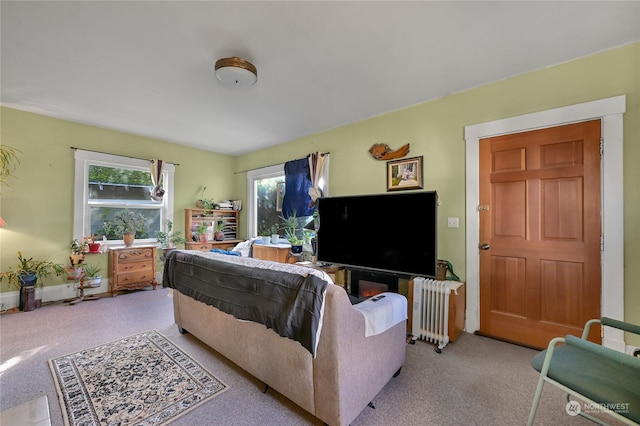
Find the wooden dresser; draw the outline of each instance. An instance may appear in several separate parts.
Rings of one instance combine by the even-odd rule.
[[[110,291],[115,298],[119,290],[131,290],[143,288],[151,285],[155,291],[157,284],[155,275],[157,246],[144,246],[126,247],[122,246],[109,248],[109,277]]]
[[[295,263],[299,260],[297,256],[290,255],[291,245],[271,245],[253,244],[253,257],[263,260],[266,260],[283,263]]]

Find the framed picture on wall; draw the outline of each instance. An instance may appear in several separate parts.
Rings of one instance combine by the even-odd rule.
[[[391,191],[415,189],[423,189],[423,156],[405,159],[401,159],[387,162],[387,191]]]

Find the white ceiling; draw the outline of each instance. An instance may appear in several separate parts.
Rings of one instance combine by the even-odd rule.
[[[165,140],[222,153],[237,155],[288,141],[440,97],[640,40],[640,2],[588,1],[485,2],[431,1],[343,1],[284,1],[197,1],[70,1],[1,1],[1,103],[5,106]],[[218,58],[239,56],[252,62],[258,69],[258,83],[246,89],[233,89],[217,82],[212,68]]]

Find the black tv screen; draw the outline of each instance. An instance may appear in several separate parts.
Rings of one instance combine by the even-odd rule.
[[[317,260],[321,262],[394,273],[431,277],[436,277],[437,249],[437,192],[426,192],[398,193],[375,195],[343,196],[320,198],[318,204],[319,226],[317,234]]]

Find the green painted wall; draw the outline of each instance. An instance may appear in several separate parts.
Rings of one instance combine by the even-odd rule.
[[[640,325],[640,262],[636,261],[640,248],[640,156],[640,42],[580,59],[473,89],[234,158],[180,146],[165,142],[34,115],[5,108],[1,108],[2,142],[23,150],[23,162],[10,182],[11,188],[2,188],[0,214],[10,225],[0,231],[0,268],[13,264],[17,249],[34,256],[46,256],[65,263],[72,224],[73,151],[68,148],[73,146],[144,158],[157,157],[182,164],[176,170],[176,227],[183,228],[182,209],[193,205],[203,184],[208,186],[207,196],[216,199],[230,198],[246,200],[246,175],[243,171],[303,157],[313,151],[331,151],[330,195],[383,193],[386,187],[385,163],[373,160],[366,151],[375,143],[385,143],[395,148],[410,142],[412,156],[424,156],[424,189],[438,191],[441,198],[439,229],[439,257],[450,260],[461,279],[465,277],[465,157],[464,126],[625,94],[627,98],[627,112],[624,119],[625,318]],[[460,217],[460,228],[446,228],[446,217]],[[241,234],[245,230],[246,209],[241,215]],[[632,345],[640,346],[640,340],[629,340]]]
[[[175,175],[174,225],[177,230],[184,229],[184,208],[195,207],[196,200],[200,198],[203,185],[207,186],[206,197],[217,199],[235,199],[234,187],[232,178],[236,159],[232,157],[182,146],[167,142],[104,129],[6,108],[0,108],[2,143],[19,149],[21,162],[15,173],[15,177],[6,179],[9,187],[2,187],[0,215],[9,224],[0,231],[0,270],[16,264],[17,251],[21,250],[25,256],[50,259],[68,266],[69,245],[72,238],[73,214],[74,154],[73,147],[139,158],[159,158],[177,164]],[[106,254],[91,255],[88,262],[102,264],[106,269],[107,261]],[[66,283],[65,277],[54,277],[47,281],[47,285]],[[8,291],[7,283],[2,283],[2,291]]]
[[[438,257],[451,261],[458,275],[465,279],[465,155],[464,126],[626,94],[627,111],[624,117],[624,142],[625,316],[628,321],[640,324],[640,263],[637,259],[640,247],[640,161],[640,42],[584,58],[470,90],[321,133],[239,157],[237,162],[238,170],[247,170],[302,157],[313,151],[330,151],[330,195],[381,193],[386,191],[385,163],[373,160],[367,152],[374,143],[385,143],[396,149],[407,142],[411,144],[410,156],[424,156],[424,190],[437,190],[440,196]],[[246,174],[242,173],[235,178],[240,198],[246,198]],[[447,228],[446,217],[459,217],[461,226],[457,228]],[[640,338],[634,344],[640,346]]]

